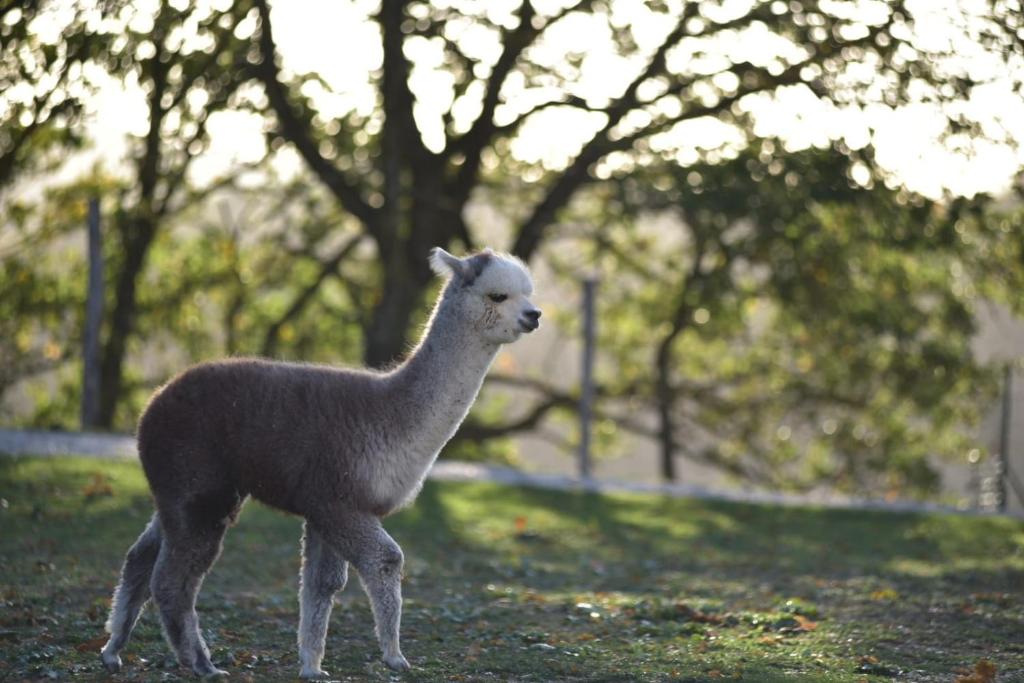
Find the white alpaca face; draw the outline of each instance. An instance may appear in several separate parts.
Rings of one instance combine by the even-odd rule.
[[[509,343],[518,339],[522,334],[532,332],[538,328],[541,313],[529,299],[533,291],[532,279],[526,266],[517,258],[488,251],[465,259],[458,259],[439,249],[432,255],[431,264],[436,271],[443,269],[452,272],[458,280],[455,284],[461,288],[458,293],[460,305],[483,338],[492,343]]]
[[[539,325],[540,312],[529,299],[534,289],[529,273],[519,261],[495,256],[469,288],[482,305],[478,326],[482,335],[490,341],[498,343],[508,343],[517,340],[522,334],[534,331]]]

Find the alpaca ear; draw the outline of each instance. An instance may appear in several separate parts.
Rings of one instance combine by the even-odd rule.
[[[449,253],[440,247],[435,247],[430,251],[429,262],[430,266],[433,272],[438,275],[444,277],[449,275],[464,276],[469,270],[468,265],[462,260]]]

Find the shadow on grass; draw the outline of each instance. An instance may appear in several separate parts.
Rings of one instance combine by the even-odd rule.
[[[1007,633],[1024,633],[1024,525],[1009,519],[710,503],[678,499],[565,493],[539,489],[517,489],[499,497],[490,486],[463,489],[459,508],[451,509],[428,488],[420,506],[402,518],[410,546],[425,554],[437,550],[436,540],[422,544],[427,526],[434,525],[472,557],[498,557],[506,579],[525,589],[575,595],[617,593],[620,600],[695,601],[728,611],[802,610],[854,642],[848,656],[876,652],[895,665],[876,665],[882,673],[916,670],[941,676],[984,656],[999,658],[1019,673],[1024,649]],[[484,538],[467,531],[475,522],[466,514],[477,509],[490,519],[492,533]],[[867,655],[865,672],[871,673],[873,655]],[[771,672],[761,671],[751,680],[760,680]],[[550,561],[553,554],[570,561]]]
[[[467,547],[478,546],[473,554],[489,555],[492,540],[519,540],[518,549],[524,556],[542,556],[547,549],[570,550],[600,559],[651,565],[697,573],[709,571],[737,579],[764,578],[785,583],[794,577],[809,576],[838,579],[854,578],[868,573],[893,579],[911,573],[914,581],[936,578],[965,578],[972,581],[982,576],[1008,586],[1019,585],[1024,562],[1024,525],[1008,519],[802,508],[792,508],[632,496],[605,496],[524,488],[504,491],[488,484],[460,489],[461,511],[445,501],[435,484],[428,484],[413,508],[392,519],[390,526],[406,536],[405,543],[424,553],[436,552],[438,538]],[[471,529],[482,525],[492,533],[485,544]],[[562,576],[564,581],[579,582],[579,575]],[[524,533],[513,533],[518,518]]]

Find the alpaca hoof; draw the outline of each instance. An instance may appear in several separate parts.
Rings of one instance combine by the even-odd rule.
[[[331,677],[330,673],[320,669],[308,669],[310,670],[303,669],[300,674],[300,678],[306,680],[329,680]]]
[[[227,671],[219,669],[211,664],[203,666],[197,666],[193,668],[194,673],[198,676],[204,679],[211,679],[225,677],[229,675]]]
[[[108,653],[104,650],[101,650],[100,655],[101,660],[106,670],[110,673],[118,673],[122,667],[122,661],[118,654],[114,653]]]
[[[390,657],[384,657],[385,664],[391,669],[397,671],[407,671],[411,669],[411,666],[402,654],[398,654]]]

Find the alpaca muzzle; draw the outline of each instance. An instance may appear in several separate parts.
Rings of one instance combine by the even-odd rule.
[[[524,331],[528,333],[538,329],[539,325],[539,319],[541,316],[541,311],[537,309],[531,309],[523,313],[519,320],[520,324]]]

